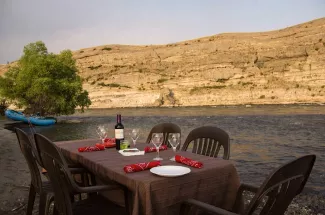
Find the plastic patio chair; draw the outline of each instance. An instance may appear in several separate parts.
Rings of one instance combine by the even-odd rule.
[[[256,193],[248,206],[243,212],[242,215],[265,214],[283,215],[295,196],[301,193],[308,179],[316,159],[316,155],[307,155],[289,162],[283,165],[274,171],[264,182],[259,188],[254,186],[242,184],[238,190],[235,208],[238,209],[243,198],[242,195],[245,190]],[[238,215],[239,213],[231,212],[193,199],[189,199],[182,204],[181,213],[179,214],[188,214],[191,208],[194,207],[210,214],[225,215]]]
[[[51,183],[48,181],[42,181],[40,171],[36,160],[36,156],[35,149],[32,144],[28,136],[25,132],[20,129],[16,128],[16,133],[21,151],[25,158],[27,162],[30,171],[31,177],[31,183],[29,188],[29,192],[27,208],[26,215],[32,215],[33,208],[35,199],[36,193],[40,195],[39,210],[39,214],[42,215],[48,214],[48,211],[50,203],[53,199],[53,191]]]
[[[70,201],[70,196],[76,193],[94,193],[111,190],[121,189],[121,186],[117,184],[103,185],[99,185],[88,187],[81,187],[77,185],[73,179],[66,162],[60,150],[48,139],[42,135],[36,133],[34,137],[37,149],[45,168],[47,169],[50,180],[53,186],[55,202],[54,214],[66,215],[81,214],[94,214],[98,215],[105,214],[128,214],[127,200],[125,209],[108,201],[98,194],[89,196],[89,198],[75,202]],[[123,192],[128,192],[125,188]]]
[[[213,126],[201,126],[203,127],[196,128],[191,131],[188,135],[183,145],[182,149],[183,151],[187,151],[191,142],[193,142],[193,145],[192,152],[198,154],[213,157],[217,157],[220,151],[221,147],[223,148],[223,159],[224,159],[228,160],[230,156],[230,139],[228,134],[223,130],[217,127]]]
[[[146,143],[149,144],[152,138],[152,134],[155,133],[163,133],[164,137],[164,139],[162,145],[167,145],[168,147],[172,147],[171,146],[168,142],[168,134],[171,133],[180,133],[181,136],[181,128],[177,125],[173,123],[162,123],[154,126],[151,130],[147,138]],[[180,143],[178,147],[179,149],[180,145]],[[181,144],[181,140],[180,138],[180,142]]]

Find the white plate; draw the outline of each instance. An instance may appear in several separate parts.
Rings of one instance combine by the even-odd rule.
[[[161,166],[155,167],[150,169],[150,173],[151,171],[152,173],[160,176],[171,177],[175,177],[184,175],[190,173],[191,171],[189,168],[181,166],[167,165],[163,166]]]

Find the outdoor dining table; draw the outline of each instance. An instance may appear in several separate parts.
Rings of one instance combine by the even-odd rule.
[[[237,191],[240,185],[239,177],[235,167],[232,161],[209,157],[183,151],[178,151],[177,154],[199,161],[203,163],[203,167],[199,169],[169,160],[175,153],[170,149],[161,151],[159,156],[165,159],[161,161],[161,165],[176,165],[190,167],[191,173],[178,177],[164,177],[155,175],[148,170],[131,173],[125,173],[123,167],[130,164],[152,161],[157,153],[153,152],[135,156],[124,156],[117,152],[115,148],[110,148],[103,151],[87,152],[78,152],[79,147],[94,145],[99,141],[91,138],[83,140],[65,141],[56,142],[56,144],[61,150],[66,158],[82,165],[97,177],[103,182],[112,180],[126,187],[132,193],[131,210],[133,215],[143,214],[147,215],[174,214],[179,214],[181,202],[189,198],[193,198],[228,210],[232,210],[234,206]],[[137,144],[137,148],[141,150],[148,144]]]

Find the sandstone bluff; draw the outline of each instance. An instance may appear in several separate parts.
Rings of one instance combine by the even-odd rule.
[[[89,92],[92,103],[91,108],[131,107],[225,105],[254,104],[283,104],[306,103],[325,103],[325,17],[324,18],[275,31],[252,33],[225,33],[172,44],[139,46],[119,45],[108,45],[82,49],[74,52],[74,57],[77,61],[80,75],[84,79],[83,86]],[[0,65],[0,74],[6,70],[8,65]]]

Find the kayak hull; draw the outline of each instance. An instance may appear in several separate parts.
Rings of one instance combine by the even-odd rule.
[[[55,124],[57,119],[48,117],[48,118],[34,116],[28,117],[26,116],[21,112],[8,109],[5,112],[6,117],[15,121],[21,121],[26,123],[30,123],[29,122],[34,125],[42,126],[46,126]]]

